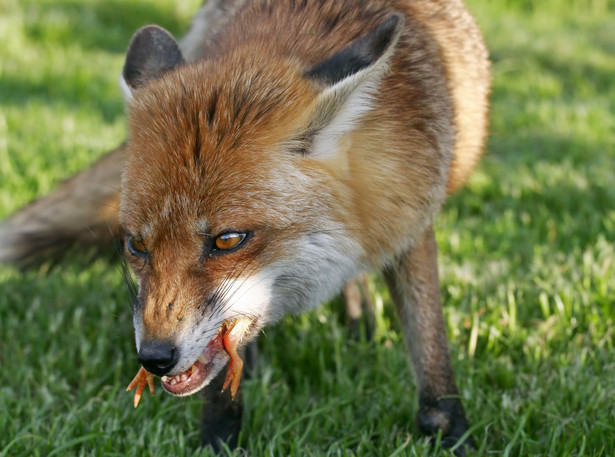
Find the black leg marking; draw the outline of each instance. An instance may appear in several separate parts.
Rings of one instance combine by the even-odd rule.
[[[224,443],[232,449],[236,447],[241,426],[243,410],[242,395],[241,385],[234,400],[231,399],[230,388],[222,393],[222,388],[226,375],[226,369],[223,369],[213,381],[204,390],[204,397],[205,401],[202,412],[201,421],[201,444],[204,446],[211,446],[215,453],[220,453],[223,449],[222,444]]]
[[[226,375],[226,367],[217,376],[204,390],[204,404],[201,421],[201,445],[210,447],[219,455],[225,443],[231,450],[237,447],[239,434],[241,429],[243,410],[243,399],[241,384],[234,400],[230,397],[230,388],[222,393],[222,388]],[[245,362],[244,369],[245,373],[244,380],[248,379],[255,373],[258,353],[257,340],[249,343],[241,352],[241,357]]]
[[[442,446],[445,448],[450,448],[456,445],[460,439],[467,431],[469,427],[461,401],[455,397],[448,397],[437,399],[422,395],[419,399],[420,408],[417,417],[417,423],[419,428],[422,433],[428,436],[436,436],[440,431],[442,434]],[[475,449],[475,443],[470,435],[463,442],[455,451],[455,455],[459,457],[463,457],[468,453],[466,451]]]

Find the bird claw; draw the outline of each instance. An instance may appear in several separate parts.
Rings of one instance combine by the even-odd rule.
[[[154,394],[154,375],[148,372],[147,372],[142,366],[136,375],[127,387],[126,390],[128,392],[136,387],[133,403],[135,408],[137,408],[146,385],[148,386],[151,394]]]

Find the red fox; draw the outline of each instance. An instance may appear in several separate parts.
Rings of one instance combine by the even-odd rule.
[[[53,193],[17,213],[0,228],[0,260],[26,264],[75,240],[98,245],[121,235],[127,259],[138,278],[138,294],[134,308],[134,326],[138,359],[146,371],[161,377],[164,388],[173,395],[190,395],[206,387],[212,405],[203,426],[203,443],[219,446],[219,440],[236,440],[241,412],[238,400],[232,401],[241,373],[241,360],[235,352],[284,315],[305,311],[331,298],[347,283],[366,271],[383,271],[397,310],[417,382],[419,400],[418,427],[428,435],[442,434],[445,446],[465,440],[456,452],[461,455],[473,444],[453,374],[441,305],[433,222],[446,197],[464,184],[480,157],[486,134],[490,77],[487,53],[481,35],[461,0],[208,0],[199,12],[181,44],[162,28],[150,25],[137,31],[129,46],[121,80],[127,103],[129,138],[125,144]],[[82,205],[77,200],[80,191],[97,204]],[[230,392],[219,393],[221,383],[231,384]],[[91,181],[109,184],[93,189]]]

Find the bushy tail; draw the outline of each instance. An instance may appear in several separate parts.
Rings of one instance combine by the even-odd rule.
[[[119,234],[119,211],[121,172],[124,160],[124,144],[101,158],[90,168],[80,172],[63,183],[52,193],[34,201],[18,211],[0,224],[0,262],[14,264],[23,268],[34,266],[47,261],[57,261],[67,253],[85,249],[107,250],[113,254],[113,245]]]

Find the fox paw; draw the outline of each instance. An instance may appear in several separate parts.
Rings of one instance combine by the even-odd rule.
[[[455,398],[447,398],[429,402],[422,405],[417,416],[417,421],[420,431],[427,436],[435,436],[440,432],[442,436],[441,443],[443,447],[448,448],[454,447],[468,430],[469,425],[464,412],[460,401]],[[468,451],[475,449],[474,441],[471,436],[466,436],[460,446],[456,448],[454,452],[457,457],[465,457]]]

